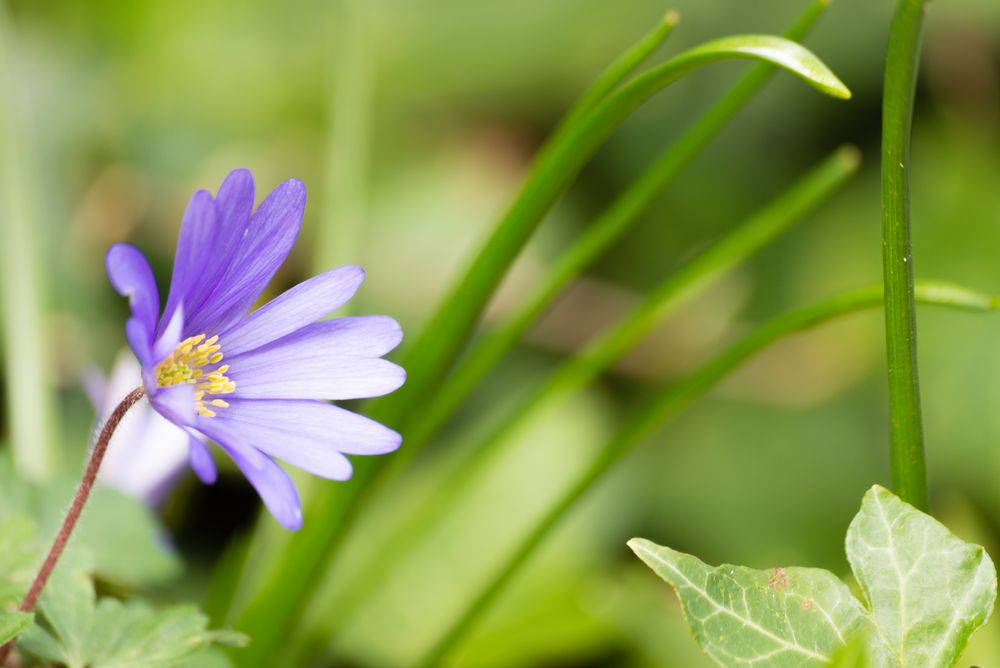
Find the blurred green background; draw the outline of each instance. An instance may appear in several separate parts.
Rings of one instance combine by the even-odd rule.
[[[533,153],[579,92],[669,7],[658,0],[423,0],[94,2],[16,0],[2,5],[4,197],[5,409],[0,426],[7,442],[17,430],[58,444],[58,468],[77,469],[94,418],[78,384],[86,363],[107,366],[124,343],[125,306],[103,277],[106,246],[125,239],[144,250],[165,287],[180,219],[191,191],[217,185],[236,166],[252,168],[260,196],[286,177],[300,177],[310,190],[303,237],[279,275],[273,293],[335,263],[360,263],[369,271],[356,310],[394,315],[412,339],[515,190]],[[881,279],[878,156],[882,67],[891,1],[837,0],[805,43],[852,89],[854,99],[837,103],[780,74],[731,123],[621,241],[558,303],[400,484],[368,513],[290,642],[306,665],[405,666],[444,625],[463,595],[576,471],[585,465],[649,383],[681,377],[755,322],[810,299]],[[841,540],[867,486],[888,480],[882,314],[871,312],[779,343],[659,432],[575,513],[454,658],[457,666],[708,666],[687,637],[674,595],[624,547],[635,534],[696,554],[710,563],[820,566],[847,573]],[[344,620],[336,614],[344,580],[366,557],[367,542],[438,481],[452,454],[692,253],[719,238],[843,141],[859,145],[865,161],[861,174],[808,220],[669,320],[595,386],[537,420],[470,492]],[[915,273],[1000,293],[1000,5],[993,0],[931,2],[913,140],[913,210]],[[958,533],[1000,554],[1000,317],[921,309],[919,341],[931,487],[936,514]],[[540,230],[491,307],[483,327],[499,320],[597,213],[740,75],[746,64],[722,64],[697,72],[637,111],[601,150]],[[164,597],[200,598],[199,587],[229,539],[250,529],[257,504],[251,489],[233,472],[212,489],[187,480],[165,509],[165,521],[190,564],[191,578]],[[668,54],[727,33],[782,33],[806,1],[675,0],[683,22],[662,50]],[[1000,621],[976,635],[965,664],[1000,665]],[[43,377],[52,401],[20,395],[19,373]]]

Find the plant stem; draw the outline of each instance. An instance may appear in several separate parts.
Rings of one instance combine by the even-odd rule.
[[[927,510],[927,485],[918,373],[910,212],[910,138],[914,97],[925,7],[925,0],[901,0],[897,6],[890,33],[884,78],[882,160],[883,265],[885,293],[885,312],[890,418],[890,455],[893,487],[901,499],[922,510]]]
[[[39,571],[33,581],[27,594],[17,609],[22,612],[32,612],[49,578],[68,542],[89,497],[112,436],[128,410],[144,396],[144,389],[140,387],[131,391],[115,408],[107,419],[92,450],[85,472],[72,501],[70,508],[54,541]],[[0,648],[0,667],[4,664],[16,640],[11,640]]]
[[[416,665],[423,668],[439,665],[484,613],[543,541],[586,493],[607,474],[652,431],[709,390],[720,380],[756,353],[782,337],[813,327],[837,317],[880,305],[882,301],[882,286],[877,285],[841,293],[773,318],[724,351],[679,384],[666,386],[649,398],[608,443],[583,474],[555,502],[515,549],[504,564],[469,601],[453,622]],[[929,283],[918,286],[917,296],[921,302],[974,311],[988,311],[1000,308],[999,298],[948,284]]]

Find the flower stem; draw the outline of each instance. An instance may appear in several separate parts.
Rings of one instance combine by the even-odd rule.
[[[26,596],[18,608],[22,612],[32,612],[44,588],[47,581],[65,548],[89,497],[112,436],[127,411],[144,396],[144,389],[140,387],[131,391],[114,409],[104,424],[93,449],[83,477],[72,501],[70,508],[50,549]],[[4,664],[16,640],[11,640],[0,648],[0,667]]]
[[[902,0],[898,3],[890,33],[884,79],[882,155],[883,266],[885,293],[885,311],[890,417],[890,449],[893,489],[903,500],[923,510],[927,508],[926,472],[917,362],[914,292],[914,271],[912,262],[909,188],[911,123],[925,6],[925,0]]]

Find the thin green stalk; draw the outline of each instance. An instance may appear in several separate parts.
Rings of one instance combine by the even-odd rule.
[[[370,143],[374,90],[374,70],[370,41],[369,3],[364,0],[339,0],[326,6],[325,16],[331,31],[328,62],[330,66],[326,111],[328,121],[323,219],[317,240],[314,263],[317,270],[324,271],[334,266],[357,263],[362,249],[362,234],[368,188]]]
[[[353,578],[344,599],[337,602],[337,610],[329,613],[348,617],[385,572],[392,572],[395,560],[405,555],[405,548],[429,530],[428,526],[458,501],[481,470],[497,459],[508,439],[541,412],[592,382],[626,352],[644,338],[660,322],[750,256],[773,241],[827,198],[856,173],[860,159],[855,147],[841,147],[789,189],[739,227],[666,278],[629,314],[600,336],[583,351],[566,362],[544,382],[521,399],[497,429],[480,442],[467,445],[468,453],[435,488],[433,495],[421,510],[410,513],[415,519],[390,538],[387,545],[372,550],[372,559],[361,573]]]
[[[910,202],[910,133],[926,0],[901,0],[898,4],[890,32],[884,79],[882,153],[883,264],[885,291],[885,313],[890,415],[890,450],[893,488],[900,498],[920,509],[927,510],[927,485],[918,373],[914,289],[914,273],[911,249]]]
[[[18,96],[13,78],[11,38],[7,30],[5,7],[0,3],[0,249],[4,250],[0,268],[0,299],[2,303],[2,333],[6,376],[7,418],[10,425],[10,441],[14,462],[20,473],[31,479],[42,479],[50,473],[55,460],[52,397],[46,385],[49,365],[45,352],[46,338],[42,321],[42,296],[44,292],[38,246],[39,219],[33,208],[30,193],[31,162],[25,144],[24,117],[17,108]]]
[[[777,71],[773,65],[759,63],[752,68],[718,102],[703,115],[594,221],[526,299],[509,320],[487,335],[469,351],[439,390],[434,401],[422,411],[411,412],[399,427],[406,435],[406,446],[383,470],[398,471],[419,452],[470,394],[482,379],[523,336],[554,300],[581,272],[621,237],[700,151]],[[787,39],[799,41],[806,35],[829,5],[829,0],[815,0],[784,34]]]
[[[664,42],[679,22],[679,14],[673,9],[664,14],[649,32],[612,62],[585,91],[560,121],[559,128],[564,128],[573,124],[637,70]]]
[[[391,426],[432,392],[441,376],[452,363],[498,283],[543,216],[597,148],[629,114],[663,88],[704,65],[724,60],[748,58],[780,65],[819,90],[834,97],[849,98],[851,93],[817,57],[800,45],[774,36],[751,35],[723,38],[689,50],[640,75],[607,96],[577,122],[562,128],[538,155],[519,196],[470,267],[406,357],[407,384],[374,407],[370,415]],[[256,640],[239,658],[242,666],[259,666],[269,660],[296,612],[308,596],[310,585],[319,575],[341,539],[366,483],[379,465],[370,460],[358,462],[352,482],[336,486],[324,485],[306,503],[305,517],[319,518],[290,540],[260,589],[234,623]]]
[[[865,309],[879,306],[882,302],[882,288],[877,285],[836,295],[772,319],[720,354],[680,384],[665,387],[650,397],[606,446],[583,474],[553,505],[513,551],[504,565],[494,573],[447,629],[416,665],[422,668],[438,665],[463,638],[545,539],[585,494],[589,491],[651,432],[709,390],[720,380],[756,353],[784,336],[813,327],[835,318]],[[979,311],[1000,310],[1000,298],[948,284],[922,283],[917,285],[916,298],[922,303]]]

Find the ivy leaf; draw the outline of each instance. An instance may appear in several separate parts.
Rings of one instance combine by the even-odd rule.
[[[845,585],[829,572],[807,568],[780,568],[764,571],[729,565],[712,568],[694,557],[639,539],[634,539],[628,544],[642,560],[677,590],[688,622],[696,639],[706,652],[724,666],[807,666],[827,666],[841,646],[867,623],[864,610]]]
[[[878,631],[872,650],[874,665],[946,667],[955,664],[973,631],[986,622],[993,610],[997,587],[995,567],[982,547],[961,541],[934,519],[900,500],[884,488],[875,486],[865,496],[860,510],[848,529],[846,547],[849,562],[867,600]]]
[[[207,629],[207,617],[193,606],[183,604],[158,611],[143,602],[124,602],[111,598],[97,599],[92,582],[78,555],[67,555],[70,559],[56,568],[40,602],[39,613],[45,624],[34,624],[21,635],[18,648],[43,660],[65,665],[69,668],[162,668],[204,664],[204,649],[213,644],[243,645],[246,637],[231,631],[211,631]]]
[[[765,572],[728,564],[714,569],[694,557],[637,538],[628,543],[641,559],[677,590],[692,633],[705,652],[725,667],[756,666],[845,666],[949,668],[957,662],[973,631],[984,624],[992,613],[997,591],[996,570],[984,548],[961,541],[934,519],[907,504],[877,485],[864,496],[861,509],[849,526],[846,544],[848,559],[869,605],[866,609],[832,573],[808,568],[780,568]]]

